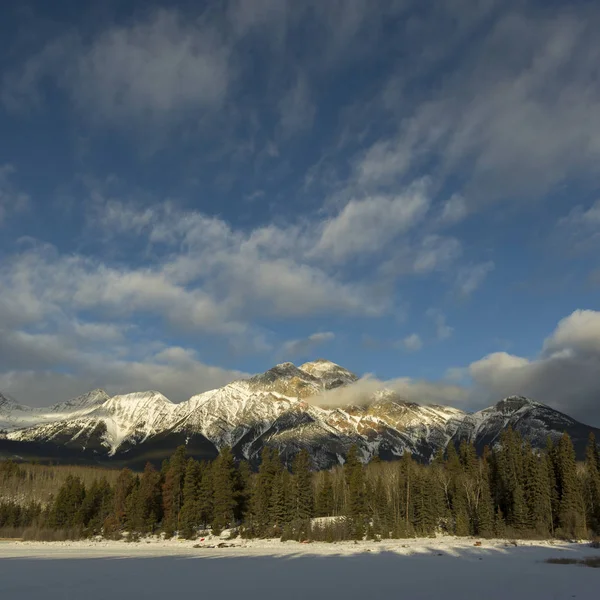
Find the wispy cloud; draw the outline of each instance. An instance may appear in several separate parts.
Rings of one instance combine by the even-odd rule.
[[[14,166],[10,164],[0,165],[0,227],[8,216],[26,210],[30,204],[30,196],[17,188],[11,178],[15,170]]]
[[[435,326],[435,331],[437,339],[441,341],[445,340],[451,337],[454,331],[454,329],[447,324],[445,315],[438,309],[431,308],[426,311],[426,316],[432,321]]]
[[[482,284],[486,278],[488,274],[494,270],[495,266],[492,261],[486,261],[488,262],[463,267],[459,268],[456,280],[456,292],[460,298],[465,299],[472,295]]]
[[[399,345],[404,349],[409,352],[416,352],[422,349],[423,343],[421,338],[417,333],[412,333],[401,340]]]
[[[300,339],[286,341],[283,345],[281,355],[289,360],[291,358],[311,356],[314,351],[320,346],[329,342],[335,339],[335,334],[332,332],[316,332],[304,338]]]

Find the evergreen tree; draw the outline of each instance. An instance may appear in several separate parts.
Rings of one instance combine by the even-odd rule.
[[[262,452],[261,457],[261,462],[252,488],[251,497],[251,529],[254,534],[260,537],[266,535],[271,525],[271,498],[275,479],[279,476],[283,468],[277,452],[269,447],[265,447]]]
[[[118,529],[124,526],[126,521],[126,515],[127,499],[134,487],[135,483],[135,477],[129,469],[123,469],[119,474],[114,489],[112,515],[114,519],[114,526]]]
[[[304,449],[295,456],[292,467],[293,475],[293,497],[292,516],[293,520],[306,520],[312,518],[314,510],[314,503],[313,480],[311,469],[311,459],[309,453]]]
[[[325,471],[323,477],[322,484],[318,492],[316,500],[316,507],[315,511],[317,517],[331,516],[333,515],[334,503],[334,494],[332,480],[330,471]]]
[[[365,533],[365,492],[364,469],[363,465],[359,459],[357,446],[353,445],[349,450],[346,461],[344,465],[344,474],[346,483],[347,493],[346,514],[350,524],[350,528],[354,539],[362,539]]]
[[[205,528],[213,521],[213,508],[214,504],[213,481],[213,463],[204,462],[200,464],[200,479],[198,489],[198,505],[200,525]]]
[[[143,473],[139,480],[139,484],[134,487],[127,501],[128,527],[130,531],[143,534],[152,533],[160,522],[162,517],[161,475],[154,467],[151,463],[147,463]]]
[[[476,521],[475,528],[477,534],[483,537],[492,537],[494,534],[494,505],[492,497],[490,482],[491,476],[489,462],[491,455],[488,451],[484,451],[484,454],[478,465],[478,485],[479,493],[475,511],[475,517]]]
[[[236,499],[237,503],[235,511],[235,518],[239,520],[243,520],[250,510],[251,492],[251,487],[252,471],[249,463],[245,460],[241,460],[238,465],[237,472],[237,488]]]
[[[528,523],[528,515],[527,506],[523,489],[520,484],[517,484],[513,490],[512,506],[512,510],[510,523],[516,530],[521,532],[527,529]]]
[[[236,506],[236,470],[233,455],[229,447],[224,447],[217,458],[214,462],[212,469],[213,507],[212,527],[215,534],[219,534],[224,529],[233,524],[234,518],[234,510]]]
[[[187,539],[193,539],[201,522],[200,499],[199,491],[202,474],[200,464],[191,457],[187,461],[183,487],[183,501],[179,517],[179,527],[181,535]]]
[[[286,496],[286,482],[289,487],[289,475],[287,471],[282,470],[273,477],[271,493],[269,500],[269,535],[280,535],[283,527],[290,519],[290,513]]]
[[[600,455],[598,446],[594,434],[590,432],[588,444],[586,450],[586,481],[585,485],[586,491],[586,504],[589,526],[598,535],[600,535]]]
[[[99,534],[106,519],[110,514],[112,507],[112,501],[113,491],[105,477],[99,480],[95,480],[87,490],[80,508],[80,521],[88,530],[88,534]]]
[[[560,498],[559,515],[559,524],[563,534],[570,537],[583,537],[585,533],[585,511],[582,505],[582,496],[577,475],[577,468],[574,449],[569,436],[565,433],[561,438],[558,445],[556,454],[557,480]]]
[[[56,528],[70,528],[83,525],[82,520],[81,508],[86,494],[85,488],[79,477],[69,475],[60,489],[54,502],[51,513],[50,520],[51,527]]]
[[[553,528],[551,486],[548,470],[548,465],[545,456],[540,457],[534,453],[529,444],[527,447],[528,456],[526,460],[526,473],[525,496],[528,514],[527,524],[529,529],[543,536],[550,534]]]
[[[186,447],[182,445],[178,447],[170,459],[163,464],[162,474],[164,481],[162,487],[163,515],[163,530],[168,537],[171,537],[179,527],[179,515],[183,502],[183,492],[184,480],[186,469]]]

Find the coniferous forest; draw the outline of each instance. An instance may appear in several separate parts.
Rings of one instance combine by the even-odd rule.
[[[14,482],[32,476],[23,466],[9,461],[0,464],[0,536],[51,540],[98,536],[114,539],[136,539],[144,535],[160,533],[194,539],[209,529],[216,535],[229,528],[233,535],[302,540],[384,539],[429,536],[439,533],[459,536],[557,538],[586,538],[600,535],[600,450],[591,434],[584,463],[577,463],[570,437],[565,433],[555,445],[550,440],[544,452],[536,452],[512,430],[505,431],[499,445],[478,457],[473,446],[463,442],[458,448],[450,444],[445,453],[439,453],[429,465],[418,464],[408,453],[396,462],[371,461],[367,466],[360,462],[356,447],[351,449],[344,465],[328,471],[313,472],[310,457],[304,450],[296,456],[290,472],[284,468],[276,451],[265,447],[257,473],[244,461],[236,463],[229,448],[224,448],[214,462],[199,462],[186,456],[186,449],[182,446],[157,470],[149,463],[141,474],[126,470],[94,478],[68,474],[56,492],[43,502],[32,498],[25,502],[4,492],[14,488]]]

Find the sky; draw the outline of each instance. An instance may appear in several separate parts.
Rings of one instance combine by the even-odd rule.
[[[411,401],[448,403],[472,411],[512,394],[525,394],[591,424],[600,425],[600,55],[600,5],[594,2],[495,0],[356,0],[106,1],[99,3],[6,0],[0,25],[0,391],[27,405],[45,406],[102,386],[111,393],[157,389],[175,402],[284,361],[300,363],[323,356],[363,376],[394,382]]]

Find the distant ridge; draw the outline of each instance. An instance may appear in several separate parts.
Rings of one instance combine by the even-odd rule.
[[[186,444],[191,455],[201,459],[214,459],[222,447],[230,446],[238,458],[245,458],[256,464],[264,445],[275,447],[287,463],[300,449],[308,449],[316,468],[328,468],[343,461],[353,443],[358,446],[365,461],[375,457],[390,461],[409,451],[418,460],[429,461],[437,451],[462,440],[473,442],[478,450],[497,442],[501,433],[510,426],[536,447],[544,447],[548,437],[556,439],[565,431],[571,436],[578,455],[582,458],[589,431],[600,437],[600,430],[585,425],[543,404],[521,396],[511,396],[484,410],[470,414],[450,407],[407,402],[391,390],[381,390],[365,398],[365,404],[323,409],[306,401],[336,387],[342,390],[358,380],[355,374],[326,359],[319,359],[298,366],[288,362],[279,364],[264,373],[194,396],[184,403],[175,404],[157,391],[140,392],[111,397],[103,390],[94,390],[82,396],[45,408],[31,408],[20,405],[6,395],[0,394],[0,457],[71,463],[90,463],[141,466],[148,460],[158,463],[179,445]]]

